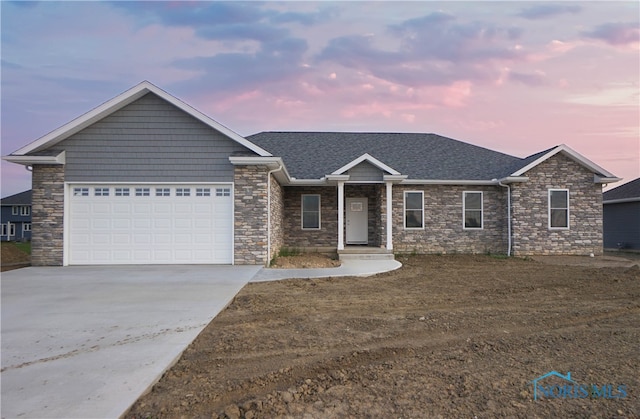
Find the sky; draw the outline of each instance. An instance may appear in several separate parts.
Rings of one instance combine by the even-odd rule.
[[[13,2],[1,1],[1,154],[6,156],[146,79],[243,136],[273,130],[291,131],[432,132],[522,158],[563,143],[624,180],[619,185],[640,176],[640,2],[522,2],[518,1],[314,2]],[[1,196],[6,196],[31,188],[31,175],[23,166],[1,162]]]

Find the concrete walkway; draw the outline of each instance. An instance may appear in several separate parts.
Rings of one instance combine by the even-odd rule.
[[[268,281],[292,278],[310,278],[348,276],[365,276],[397,269],[402,265],[396,261],[348,260],[338,268],[318,269],[267,269],[256,266],[185,266],[181,265],[66,267],[31,267],[2,273],[1,282],[2,341],[1,346],[1,418],[118,418],[148,389],[154,384],[204,328],[235,296],[250,281]]]
[[[276,269],[264,268],[258,272],[250,282],[259,282],[295,278],[317,278],[347,276],[369,276],[394,270],[399,268],[403,265],[395,260],[343,260],[340,267],[331,268],[309,269]]]
[[[1,282],[2,343],[1,404],[1,418],[116,418],[123,414],[174,362],[207,324],[230,302],[241,288],[261,269],[257,266],[156,266],[50,267],[31,267],[2,273]]]

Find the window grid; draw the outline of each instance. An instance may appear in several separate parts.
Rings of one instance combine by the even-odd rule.
[[[30,206],[21,206],[20,209],[20,215],[23,216],[29,216],[30,214]]]
[[[216,188],[216,196],[220,197],[225,196],[230,196],[230,188]]]
[[[115,196],[130,196],[130,189],[128,188],[115,188]]]
[[[475,229],[483,229],[483,192],[479,191],[465,191],[463,194],[463,228],[472,230]]]
[[[18,215],[19,213],[19,207],[17,206],[12,206],[12,215]]]
[[[170,189],[168,188],[156,188],[155,191],[155,195],[158,196],[170,196]]]
[[[94,191],[94,196],[109,196],[109,188],[95,188]]]
[[[424,229],[424,191],[406,191],[404,194],[404,229]]]
[[[73,195],[76,196],[89,196],[89,188],[74,188]]]
[[[190,188],[176,188],[176,196],[181,196],[185,197],[190,196]]]
[[[150,196],[150,188],[135,188],[135,196]],[[157,189],[156,190],[157,192]]]
[[[211,192],[210,188],[196,188],[196,196],[211,196]]]
[[[8,229],[7,224],[2,224],[2,228],[1,233],[2,236],[7,236]]]
[[[24,223],[23,226],[23,231],[31,231],[31,223]]]

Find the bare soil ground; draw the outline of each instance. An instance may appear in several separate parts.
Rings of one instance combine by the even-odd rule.
[[[340,262],[322,254],[316,253],[304,253],[304,254],[293,256],[277,257],[274,262],[270,267],[278,269],[315,268],[327,268],[340,266]]]
[[[11,242],[1,242],[0,247],[1,251],[0,256],[0,271],[4,272],[9,270],[21,268],[30,265],[30,255]]]
[[[367,278],[356,277],[253,283],[243,289],[228,308],[215,318],[145,397],[141,397],[124,417],[131,418],[279,418],[298,418],[551,417],[640,417],[640,266],[605,268],[548,264],[534,260],[492,258],[488,256],[416,256],[402,259],[403,269]],[[610,397],[550,398],[534,401],[532,380],[554,370],[564,375],[569,372],[576,385],[596,385]],[[545,379],[546,386],[557,384],[557,393],[567,382],[554,377]]]

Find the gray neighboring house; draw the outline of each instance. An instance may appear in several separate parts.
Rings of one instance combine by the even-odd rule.
[[[243,137],[147,81],[143,82],[111,100],[3,158],[8,161],[32,167],[33,211],[32,265],[48,265],[190,263],[266,264],[284,247],[343,253],[352,251],[439,253],[574,254],[602,254],[602,184],[620,180],[566,145],[558,145],[523,159],[433,134],[314,132],[266,132]]]
[[[0,199],[1,226],[0,241],[27,241],[31,240],[31,209],[32,191],[29,190]]]
[[[608,249],[627,249],[640,250],[640,177],[603,193],[603,217],[604,239],[604,247]]]

